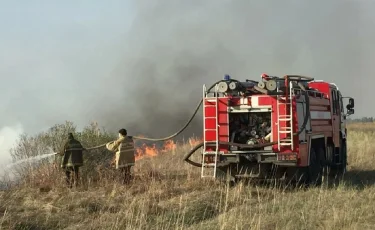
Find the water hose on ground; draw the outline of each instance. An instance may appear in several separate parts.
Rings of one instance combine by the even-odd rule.
[[[189,159],[192,154],[196,152],[199,148],[201,148],[204,144],[205,143],[201,142],[188,152],[183,158],[183,160],[192,165],[198,167],[202,167],[202,164],[195,162]]]

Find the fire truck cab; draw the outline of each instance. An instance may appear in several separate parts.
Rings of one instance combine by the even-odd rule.
[[[287,75],[283,77],[270,76],[263,73],[260,81],[248,80],[242,82],[232,79],[228,75],[221,81],[208,88],[203,85],[203,140],[203,146],[201,170],[201,177],[220,177],[225,176],[232,181],[242,178],[275,179],[288,179],[320,184],[322,180],[322,176],[327,173],[334,175],[345,173],[347,162],[347,138],[346,119],[349,115],[354,114],[354,98],[343,97],[336,84],[298,75]],[[344,109],[344,98],[349,98],[349,102]]]

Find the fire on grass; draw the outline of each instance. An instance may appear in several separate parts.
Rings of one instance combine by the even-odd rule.
[[[172,151],[176,150],[177,146],[177,142],[176,144],[173,140],[168,140],[164,142],[163,146],[159,148],[154,143],[152,146],[148,146],[144,144],[140,147],[136,148],[136,154],[135,159],[136,161],[142,159],[146,157],[152,157],[156,156],[161,153],[171,152]],[[197,138],[189,138],[188,143],[191,147],[193,147],[203,140],[201,140]]]

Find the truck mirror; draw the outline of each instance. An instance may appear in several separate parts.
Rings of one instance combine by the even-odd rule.
[[[349,109],[348,108],[347,113],[348,116],[354,114],[354,109]]]
[[[354,99],[352,98],[349,99],[349,104],[351,108],[354,108],[355,102],[354,104]]]
[[[346,107],[348,111],[349,110],[350,110],[354,108],[354,99],[353,98],[349,98],[349,105],[348,103]]]

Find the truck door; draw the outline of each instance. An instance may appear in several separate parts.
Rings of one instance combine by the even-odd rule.
[[[341,93],[338,91],[337,91],[339,103],[340,119],[340,129],[344,139],[346,139],[346,120],[344,107],[343,100]]]
[[[340,135],[341,117],[340,104],[338,98],[337,90],[335,88],[331,88],[331,107],[332,119],[333,137],[333,141],[335,145],[335,147],[339,147],[340,139]]]

